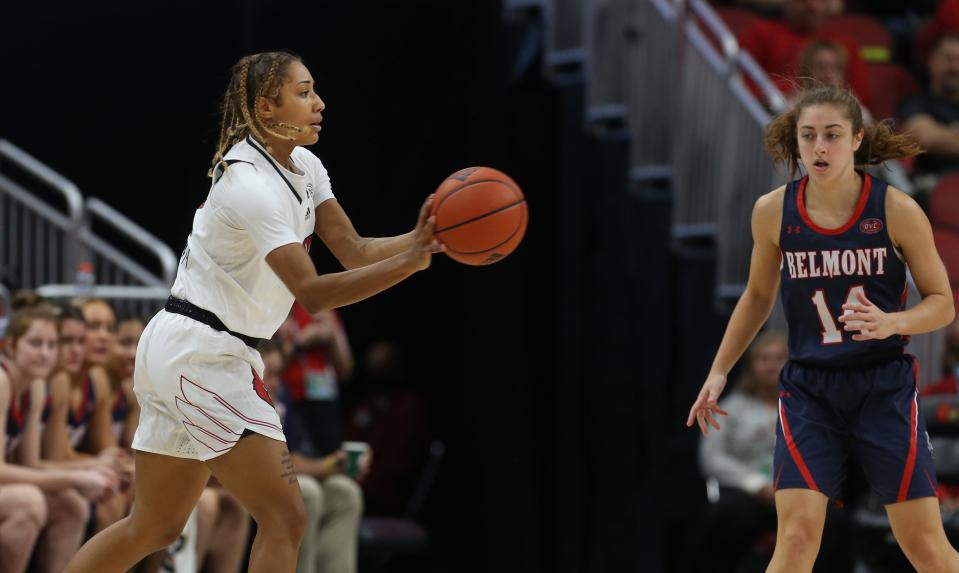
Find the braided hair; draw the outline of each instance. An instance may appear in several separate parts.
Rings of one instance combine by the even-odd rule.
[[[243,57],[233,66],[230,81],[222,101],[222,116],[217,147],[208,174],[212,176],[213,170],[233,145],[250,135],[263,144],[272,153],[266,134],[282,139],[293,140],[294,136],[276,131],[277,127],[293,131],[300,131],[297,127],[283,123],[268,125],[260,115],[255,102],[263,96],[277,103],[287,68],[293,61],[302,61],[297,55],[283,51],[274,51],[255,54]]]

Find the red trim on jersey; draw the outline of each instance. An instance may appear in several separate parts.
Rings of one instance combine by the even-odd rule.
[[[916,383],[916,388],[910,410],[910,445],[897,499],[897,502],[901,502],[906,501],[911,480],[915,467],[917,443],[917,403],[916,398],[918,391],[918,360],[914,358],[913,364]]]
[[[869,197],[871,186],[871,176],[867,173],[863,173],[863,185],[853,213],[849,220],[841,227],[834,229],[827,229],[819,226],[814,223],[809,216],[805,208],[804,191],[808,180],[808,176],[804,177],[800,182],[797,197],[797,204],[799,213],[804,223],[815,232],[826,235],[836,235],[841,234],[849,230],[858,220],[862,214]]]
[[[29,409],[31,392],[30,392],[29,388],[20,393],[19,400],[15,397],[11,400],[10,412],[14,421],[18,427],[22,430],[25,424],[25,415]]]
[[[809,488],[814,491],[820,491],[800,454],[791,434],[785,413],[785,410],[780,400],[779,408],[780,418],[787,446],[791,456]]]
[[[84,380],[81,390],[82,394],[79,408],[73,409],[71,413],[74,419],[79,424],[83,422],[87,408],[90,390],[91,380],[90,374]]]

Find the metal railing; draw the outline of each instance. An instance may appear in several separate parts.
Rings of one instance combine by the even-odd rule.
[[[677,238],[704,236],[716,238],[719,249],[719,270],[717,288],[720,296],[737,296],[748,274],[748,256],[742,264],[743,245],[750,246],[749,214],[755,198],[783,183],[786,178],[774,170],[762,146],[762,136],[770,115],[744,80],[744,75],[756,85],[766,101],[780,110],[785,104],[785,99],[750,56],[739,49],[736,39],[709,5],[701,0],[690,0],[689,11],[683,23],[684,46],[673,152],[675,201],[672,231]]]
[[[585,61],[584,23],[586,19],[586,2],[579,0],[544,0],[542,5],[545,13],[546,27],[544,62],[547,72],[569,66],[581,66]]]
[[[630,44],[626,59],[627,84],[624,91],[630,128],[632,132],[631,159],[631,178],[635,181],[670,178],[673,174],[672,139],[672,121],[676,114],[676,97],[679,87],[678,66],[680,45],[678,32],[680,13],[670,0],[640,0],[632,14],[636,41]]]
[[[0,172],[0,265],[17,288],[33,288],[42,296],[50,298],[71,298],[77,296],[97,296],[112,301],[118,311],[147,315],[156,311],[168,295],[176,273],[177,258],[169,247],[125,216],[97,198],[84,199],[74,184],[8,141],[0,139],[0,159],[13,164],[32,179],[44,183],[62,199],[62,208],[50,203],[4,172]],[[97,230],[106,227],[109,239]],[[143,266],[152,263],[153,269]]]
[[[0,139],[0,238],[0,266],[14,287],[31,287],[46,281],[67,281],[72,279],[81,256],[77,237],[83,218],[83,197],[74,184],[8,141]],[[27,185],[35,186],[37,182],[42,183],[44,194],[27,189]],[[25,174],[31,183],[23,181]],[[42,198],[48,195],[51,201]]]

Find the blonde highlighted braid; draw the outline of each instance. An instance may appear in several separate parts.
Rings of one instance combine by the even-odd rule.
[[[287,67],[294,61],[301,61],[299,57],[291,53],[278,51],[261,53],[243,57],[233,67],[230,81],[223,98],[222,113],[218,143],[208,174],[212,178],[213,170],[232,146],[249,135],[265,146],[268,152],[273,153],[266,139],[267,134],[282,139],[293,140],[295,136],[278,132],[275,128],[298,132],[302,129],[284,122],[269,125],[262,119],[256,105],[258,98],[265,97],[277,103]]]

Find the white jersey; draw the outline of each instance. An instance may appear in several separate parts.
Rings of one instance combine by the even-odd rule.
[[[298,172],[292,172],[277,163],[259,143],[249,137],[234,145],[224,157],[231,164],[224,174],[221,163],[214,171],[214,180],[207,199],[196,212],[191,233],[181,259],[172,294],[214,314],[232,331],[258,338],[271,338],[287,316],[295,298],[265,261],[266,255],[278,247],[293,243],[302,243],[308,250],[315,223],[315,208],[324,201],[334,198],[328,174],[321,161],[311,152],[298,146],[294,149],[290,158]]]

